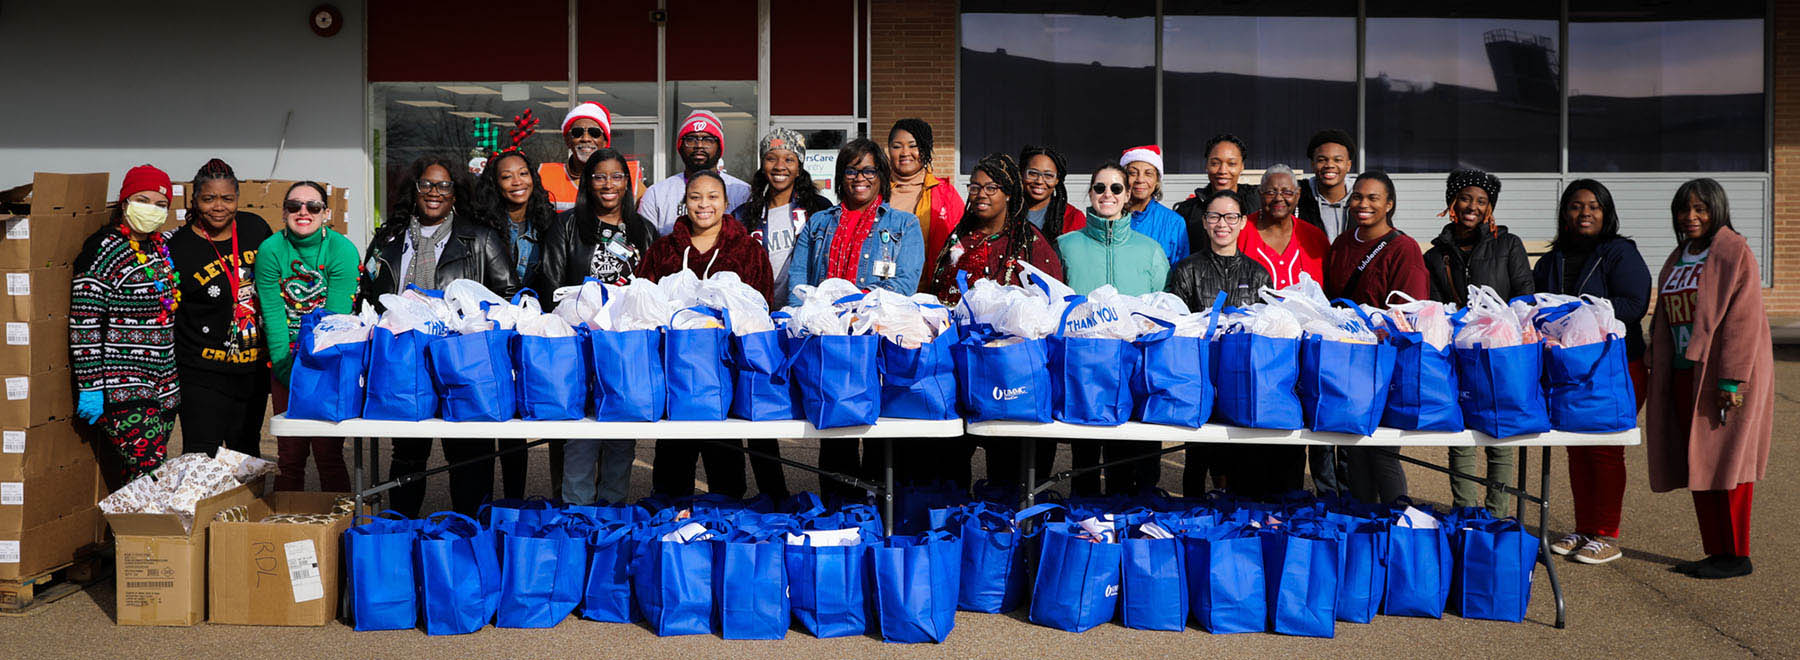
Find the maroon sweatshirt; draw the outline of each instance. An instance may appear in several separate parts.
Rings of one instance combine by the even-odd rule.
[[[744,283],[756,289],[775,308],[772,299],[772,271],[765,247],[751,236],[740,222],[727,214],[721,221],[718,237],[712,249],[704,252],[693,248],[691,240],[691,223],[686,217],[679,218],[670,233],[659,238],[651,245],[639,274],[652,282],[682,270],[685,258],[686,268],[703,280],[712,274],[727,271],[736,273]]]
[[[1386,308],[1389,291],[1401,291],[1421,300],[1429,298],[1429,278],[1422,256],[1422,250],[1415,240],[1396,229],[1392,229],[1392,238],[1371,259],[1370,254],[1380,241],[1376,239],[1363,241],[1357,239],[1358,230],[1353,229],[1340,234],[1333,243],[1325,263],[1323,287],[1331,298],[1346,298],[1356,303]],[[1358,280],[1355,275],[1357,268],[1366,258],[1369,262]]]

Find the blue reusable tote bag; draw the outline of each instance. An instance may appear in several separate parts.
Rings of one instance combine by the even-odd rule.
[[[719,630],[724,639],[784,639],[790,626],[790,595],[784,555],[786,528],[778,525],[751,531],[741,528],[712,543],[715,550],[714,571],[715,597],[719,613]]]
[[[1069,522],[1043,523],[1040,536],[1039,562],[1033,587],[1029,618],[1034,623],[1071,632],[1083,632],[1113,619],[1120,597],[1123,556],[1121,543],[1092,542],[1077,523]],[[1033,510],[1029,509],[1019,515],[1024,516]]]
[[[1388,343],[1394,347],[1394,370],[1381,425],[1402,430],[1457,432],[1465,429],[1462,408],[1458,398],[1458,381],[1456,373],[1456,358],[1452,347],[1435,348],[1425,342],[1421,332],[1399,332],[1390,320],[1388,324]]]
[[[1217,396],[1214,411],[1215,416],[1234,426],[1269,429],[1299,429],[1305,427],[1302,407],[1295,390],[1299,374],[1299,339],[1272,338],[1245,332],[1227,333],[1215,341],[1214,380]]]
[[[884,641],[900,643],[943,642],[954,627],[961,568],[961,541],[948,531],[933,531],[917,536],[891,536],[870,548],[868,556],[873,576],[875,606],[880,633]]]
[[[732,401],[732,372],[728,365],[730,360],[729,317],[724,311],[696,305],[683,310],[703,313],[720,320],[723,328],[677,329],[671,326],[665,334],[664,369],[667,389],[667,420],[721,421],[727,418]]]
[[[799,536],[799,543],[785,545],[784,559],[790,592],[790,605],[793,616],[805,630],[820,638],[861,635],[867,631],[868,553],[877,536],[864,533],[861,544],[849,546],[817,546],[811,544],[811,537]]]
[[[1388,528],[1387,577],[1382,613],[1387,615],[1441,618],[1448,599],[1453,572],[1453,562],[1448,531],[1441,525],[1434,528],[1416,527],[1404,515]]]
[[[715,605],[714,588],[714,550],[711,540],[723,534],[724,525],[718,520],[701,521],[690,519],[645,529],[646,541],[640,544],[633,571],[633,588],[640,612],[658,636],[713,633]],[[705,524],[708,530],[684,542],[662,539],[663,535],[689,523]]]
[[[1130,420],[1133,406],[1130,383],[1137,366],[1138,352],[1131,343],[1120,339],[1072,337],[1066,335],[1069,315],[1086,300],[1085,296],[1070,295],[1056,330],[1047,340],[1048,355],[1054,419],[1066,423],[1101,426],[1116,426]]]
[[[905,348],[885,338],[881,340],[879,351],[880,369],[883,381],[881,392],[881,410],[883,416],[896,418],[942,420],[957,418],[957,384],[953,348],[961,338],[955,327],[950,327],[930,342],[916,348]]]
[[[361,416],[364,393],[364,373],[369,345],[367,341],[341,343],[319,351],[314,351],[314,326],[327,314],[321,309],[304,317],[299,333],[289,384],[288,417],[296,419],[310,419],[336,422]]]
[[[1181,538],[1149,538],[1136,533],[1142,524],[1131,524],[1120,542],[1122,558],[1120,613],[1123,626],[1133,629],[1179,631],[1186,627],[1190,607],[1186,569],[1186,557]]]
[[[1298,521],[1262,533],[1262,537],[1269,604],[1270,629],[1276,633],[1300,636],[1331,637],[1335,636],[1335,608],[1339,590],[1341,533],[1334,527],[1324,522]]]
[[[878,362],[880,336],[872,335],[815,335],[802,338],[789,359],[792,364],[788,375],[797,383],[803,415],[816,428],[821,429],[874,424],[881,414],[881,387]]]
[[[1457,612],[1466,618],[1519,622],[1523,620],[1530,601],[1532,578],[1539,552],[1539,540],[1527,531],[1516,518],[1471,521],[1463,524],[1455,531],[1456,573],[1451,598]]]
[[[1175,337],[1172,324],[1153,319],[1165,328],[1139,337],[1135,345],[1140,352],[1137,371],[1130,380],[1134,401],[1133,418],[1141,422],[1193,428],[1198,428],[1211,416],[1216,395],[1212,374],[1213,349],[1212,340],[1226,295],[1222,291],[1213,304],[1206,333],[1200,337]]]
[[[1011,612],[1023,602],[1025,582],[1024,558],[1024,535],[1014,524],[1011,508],[984,502],[977,502],[958,509],[950,517],[950,528],[961,537],[962,547],[961,583],[958,599],[958,608],[965,611],[992,613]]]
[[[1624,432],[1637,426],[1636,394],[1631,380],[1624,339],[1615,337],[1596,343],[1571,347],[1551,346],[1546,349],[1545,376],[1551,426],[1560,431],[1588,433]]]
[[[515,367],[519,377],[519,417],[529,420],[572,420],[584,418],[590,397],[586,354],[587,347],[586,328],[581,328],[571,337],[544,337],[520,335],[515,338]]]
[[[648,525],[643,521],[601,524],[588,538],[588,570],[582,598],[581,615],[590,620],[620,623],[628,623],[640,620],[632,605],[632,583],[631,568],[634,555],[641,540],[641,532]]]
[[[667,393],[663,363],[663,334],[661,330],[614,331],[592,330],[588,333],[590,366],[595,419],[604,422],[650,422],[662,419]]]
[[[1344,531],[1341,549],[1343,562],[1335,611],[1336,620],[1357,623],[1369,623],[1380,609],[1385,593],[1387,577],[1388,521],[1365,518],[1347,517],[1341,527]]]
[[[1023,340],[1008,345],[988,346],[987,341],[1007,339],[982,326],[964,326],[961,340],[952,348],[960,388],[959,396],[964,417],[969,421],[1008,420],[1035,422],[1052,422],[1053,395],[1048,363],[1047,342],[1041,339]]]
[[[437,417],[438,399],[426,358],[426,347],[434,336],[415,330],[395,334],[386,328],[378,326],[372,330],[369,347],[369,365],[363,418],[370,419],[404,421],[418,421]]]
[[[419,613],[419,586],[416,573],[416,542],[422,521],[412,520],[392,511],[385,511],[378,517],[358,516],[368,522],[349,528],[343,538],[348,591],[354,628],[359,631],[408,629],[416,627]]]
[[[1308,335],[1301,340],[1299,392],[1308,428],[1320,432],[1335,432],[1366,436],[1372,434],[1379,425],[1385,409],[1395,365],[1395,349],[1387,343],[1360,343],[1326,340],[1316,335]]]
[[[781,329],[731,336],[731,365],[733,372],[731,416],[752,421],[789,420],[800,418],[793,396],[793,388],[784,369],[788,364],[783,346]]]
[[[1267,597],[1262,540],[1256,526],[1243,523],[1227,523],[1201,530],[1183,537],[1192,617],[1207,631],[1216,634],[1265,631],[1267,627]]]
[[[555,626],[570,615],[582,601],[588,567],[588,539],[593,531],[593,523],[578,515],[567,515],[548,525],[523,533],[503,534],[501,540],[501,590],[495,624],[502,628],[546,628]]]
[[[473,633],[486,625],[495,617],[501,591],[500,565],[495,533],[481,528],[473,519],[450,511],[432,515],[417,542],[423,617],[427,634],[436,635]]]
[[[1541,344],[1531,343],[1490,349],[1477,343],[1473,348],[1456,348],[1461,403],[1467,427],[1497,439],[1549,431],[1551,426],[1541,382],[1543,354]]]
[[[509,330],[492,329],[480,332],[436,338],[427,345],[427,357],[435,382],[439,385],[440,407],[444,419],[451,422],[474,421],[502,421],[513,419],[517,412],[516,382],[512,366],[510,343],[516,332]]]

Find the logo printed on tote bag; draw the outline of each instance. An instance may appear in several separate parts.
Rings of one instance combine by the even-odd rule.
[[[1005,389],[996,386],[993,390],[993,399],[1000,401],[1009,401],[1014,400],[1028,393],[1028,386]]]
[[[1120,589],[1119,585],[1108,585],[1105,590],[1105,597],[1110,598],[1116,597],[1119,595]]]

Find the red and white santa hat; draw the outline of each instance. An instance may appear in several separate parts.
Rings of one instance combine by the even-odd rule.
[[[561,131],[566,134],[573,123],[578,120],[585,118],[595,120],[606,136],[609,145],[611,141],[610,112],[603,106],[594,102],[584,102],[572,108],[566,116],[561,125]]]
[[[683,121],[677,132],[677,141],[690,133],[698,132],[709,134],[720,142],[720,153],[722,153],[724,141],[721,122],[717,115],[707,110],[697,109],[691,112]]]
[[[1119,161],[1120,167],[1126,167],[1133,162],[1143,162],[1151,164],[1160,173],[1163,169],[1163,157],[1160,148],[1156,145],[1145,145],[1129,148],[1124,151]]]

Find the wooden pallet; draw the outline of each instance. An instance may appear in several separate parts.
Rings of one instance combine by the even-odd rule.
[[[110,576],[111,547],[96,544],[83,547],[77,551],[73,560],[34,576],[13,580],[0,579],[0,616],[26,616],[43,606],[80,591],[88,585]]]

